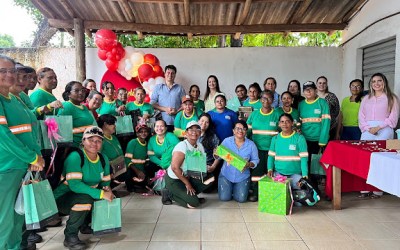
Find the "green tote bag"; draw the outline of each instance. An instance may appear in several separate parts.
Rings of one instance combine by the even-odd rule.
[[[100,200],[94,202],[94,207],[92,213],[92,221],[91,226],[93,230],[93,235],[100,235],[118,232],[121,232],[121,198],[115,198],[110,202],[106,200]]]

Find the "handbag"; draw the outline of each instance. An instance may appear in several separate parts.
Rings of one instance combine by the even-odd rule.
[[[134,130],[131,116],[129,115],[125,115],[127,116],[117,116],[116,125],[116,135],[122,135],[126,136],[130,135],[134,135]]]
[[[113,176],[114,178],[126,172],[127,171],[125,163],[125,159],[123,155],[121,155],[114,159],[115,160],[110,161],[110,167],[111,167],[113,172]]]
[[[121,198],[115,198],[110,202],[106,200],[100,200],[94,202],[94,207],[92,213],[92,220],[91,227],[93,230],[93,235],[101,235],[118,232],[121,232]]]
[[[32,175],[33,174],[29,171],[28,171],[25,176],[22,180],[21,186],[18,193],[14,208],[15,212],[20,215],[24,215],[25,213],[24,203],[23,196],[23,192],[22,185],[26,184],[30,179]]]
[[[29,181],[28,181],[22,185],[25,216],[26,228],[29,230],[39,229],[45,226],[50,222],[58,218],[58,211],[56,203],[51,186],[47,180],[41,180],[37,172],[34,178],[29,170],[28,172],[29,176]]]

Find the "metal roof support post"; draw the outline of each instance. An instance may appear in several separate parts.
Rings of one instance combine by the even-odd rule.
[[[85,80],[86,78],[86,71],[85,50],[85,36],[84,29],[83,20],[78,18],[74,18],[74,34],[75,46],[76,68],[76,80],[81,82]]]

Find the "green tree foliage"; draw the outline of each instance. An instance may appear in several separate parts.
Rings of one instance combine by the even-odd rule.
[[[36,24],[39,24],[43,19],[44,18],[40,11],[34,6],[30,0],[14,0],[15,5],[18,6],[19,6],[27,10],[28,14],[32,16],[33,19]]]
[[[5,34],[0,34],[0,48],[6,48],[15,47],[15,43],[13,37],[9,35]]]
[[[146,36],[145,35],[143,39],[139,39],[137,35],[119,35],[117,40],[125,46],[131,46],[141,48],[205,48],[205,47],[209,48],[218,47],[218,36],[210,36],[194,37],[191,41],[185,36]]]

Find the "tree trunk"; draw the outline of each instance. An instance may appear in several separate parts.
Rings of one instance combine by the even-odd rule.
[[[243,42],[244,36],[242,33],[239,38],[240,39],[236,39],[235,40],[234,35],[229,36],[231,37],[231,47],[241,47],[243,46]]]
[[[220,48],[224,48],[226,44],[226,35],[221,35],[220,37],[219,35],[218,46]]]
[[[46,46],[52,37],[56,34],[57,30],[56,28],[53,28],[49,26],[48,20],[49,19],[45,18],[40,22],[37,32],[36,31],[35,35],[34,39],[32,43],[32,47],[37,47]]]

